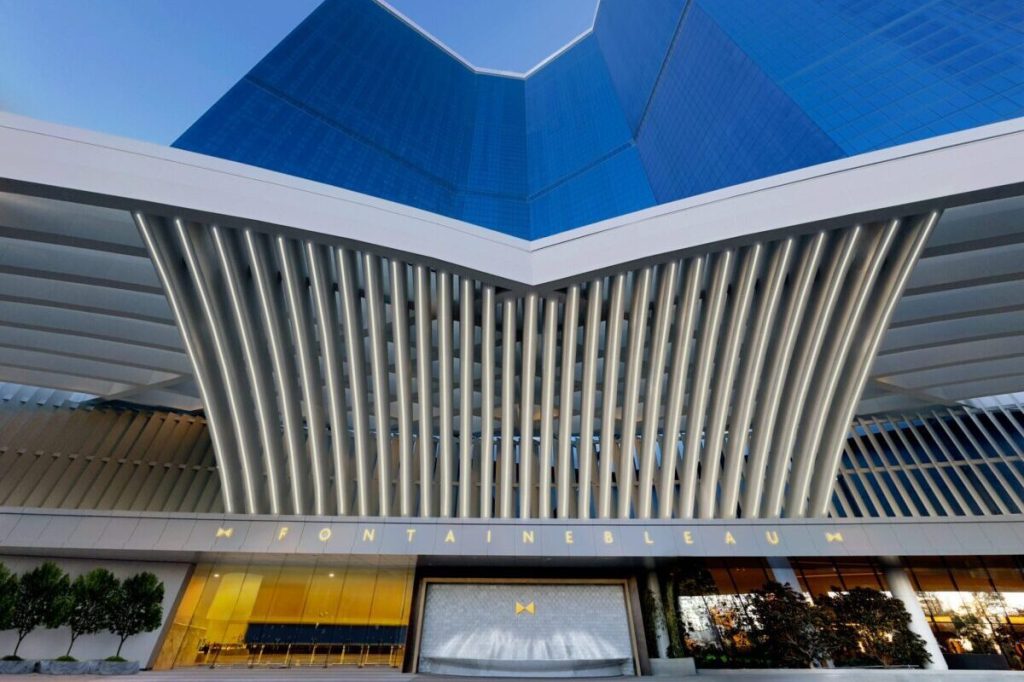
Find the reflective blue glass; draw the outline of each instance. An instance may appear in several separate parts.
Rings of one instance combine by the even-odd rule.
[[[524,79],[477,72],[373,0],[327,0],[176,141],[175,146],[315,180],[445,215],[530,240],[658,204],[834,159],[1024,115],[1024,6],[1017,0],[781,0],[769,3],[731,0],[601,0],[593,32]]]

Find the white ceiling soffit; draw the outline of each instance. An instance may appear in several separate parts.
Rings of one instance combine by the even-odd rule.
[[[117,208],[159,210],[229,224],[317,233],[479,273],[510,285],[539,286],[661,256],[766,233],[879,216],[892,211],[956,205],[1024,192],[1024,117],[781,174],[635,212],[531,242],[418,209],[323,184],[199,154],[51,124],[0,113],[0,188]]]
[[[116,399],[188,410],[202,407],[191,378],[192,370],[161,286],[130,215],[125,211],[31,196],[0,192],[0,382],[49,387],[66,394],[86,393],[104,400]]]
[[[896,209],[947,206],[894,315],[858,411],[864,415],[1020,392],[1024,385],[1024,185],[1024,118],[755,181],[598,223],[532,243],[441,216],[337,188],[210,157],[0,114],[0,208],[0,380],[181,409],[200,409],[188,361],[157,277],[126,209],[154,209],[226,223],[321,234],[475,272],[518,286],[538,286],[671,253],[759,234],[880,214]]]

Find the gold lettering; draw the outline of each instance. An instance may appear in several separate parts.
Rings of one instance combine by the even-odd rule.
[[[523,543],[528,544],[533,544],[535,540],[534,535],[534,531],[530,530],[522,530],[522,539]]]
[[[766,531],[765,534],[768,542],[773,545],[777,545],[780,541],[778,533],[775,531]]]
[[[614,544],[614,537],[611,531],[606,530],[603,534],[604,544]]]
[[[408,542],[410,542],[411,543],[416,532],[416,528],[409,528],[405,531],[407,532]]]
[[[284,539],[287,535],[289,531],[289,526],[283,526],[279,528],[277,539],[279,541]]]
[[[376,529],[374,528],[366,528],[363,530],[362,541],[365,542],[374,542]]]
[[[735,545],[736,541],[730,531],[726,531],[725,536],[725,544]]]
[[[566,544],[574,544],[573,531],[569,530],[565,530],[565,540]]]
[[[825,532],[826,542],[830,543],[836,542],[841,543],[845,541],[841,532],[837,532],[833,533],[829,532]]]
[[[447,543],[455,543],[456,541],[455,535],[453,530],[449,529],[445,537],[444,542]]]
[[[649,532],[645,530],[643,534],[644,536],[644,543],[648,545],[652,545],[654,544],[654,540],[650,537]]]
[[[319,530],[319,538],[321,542],[327,542],[330,538],[332,536],[332,532],[330,528],[326,527]]]
[[[486,532],[486,543],[490,544],[492,539],[492,532],[489,528]]]
[[[691,531],[684,531],[683,534],[684,543],[690,545],[694,544],[694,540]]]
[[[233,534],[233,527],[225,528],[219,527],[216,532],[215,538],[227,537],[225,538],[231,538]]]

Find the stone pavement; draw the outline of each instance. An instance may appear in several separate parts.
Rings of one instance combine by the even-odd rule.
[[[2,682],[50,681],[55,682],[89,682],[122,679],[128,682],[236,682],[290,680],[305,682],[442,682],[446,681],[472,682],[475,678],[404,674],[390,669],[360,669],[347,667],[329,669],[315,668],[265,669],[227,668],[202,668],[155,672],[142,672],[137,675],[123,678],[92,676],[0,676]],[[879,670],[846,670],[753,670],[703,671],[696,677],[712,682],[819,682],[999,682],[1024,681],[1024,672],[967,671]],[[530,678],[501,678],[510,682],[535,682]],[[595,678],[606,682],[612,678]],[[672,679],[664,677],[648,679]]]

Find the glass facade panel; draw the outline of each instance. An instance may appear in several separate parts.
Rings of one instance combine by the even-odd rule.
[[[478,73],[372,0],[326,0],[175,142],[175,146],[323,182],[468,221],[525,239],[535,239],[657,204],[839,158],[1024,115],[1024,58],[1020,49],[1019,11],[1014,0],[937,0],[924,6],[914,0],[824,3],[814,0],[752,3],[746,0],[602,0],[592,33],[525,78]]]
[[[309,564],[278,563],[208,564],[198,566],[187,586],[155,665],[159,669],[190,666],[293,666],[374,665],[399,667],[403,658],[412,594],[413,567],[407,564],[373,560],[358,562],[324,560]]]
[[[918,592],[919,600],[945,655],[987,654],[1004,656],[1011,668],[1024,669],[1024,576],[1020,557],[978,557],[914,558],[904,560]]]

